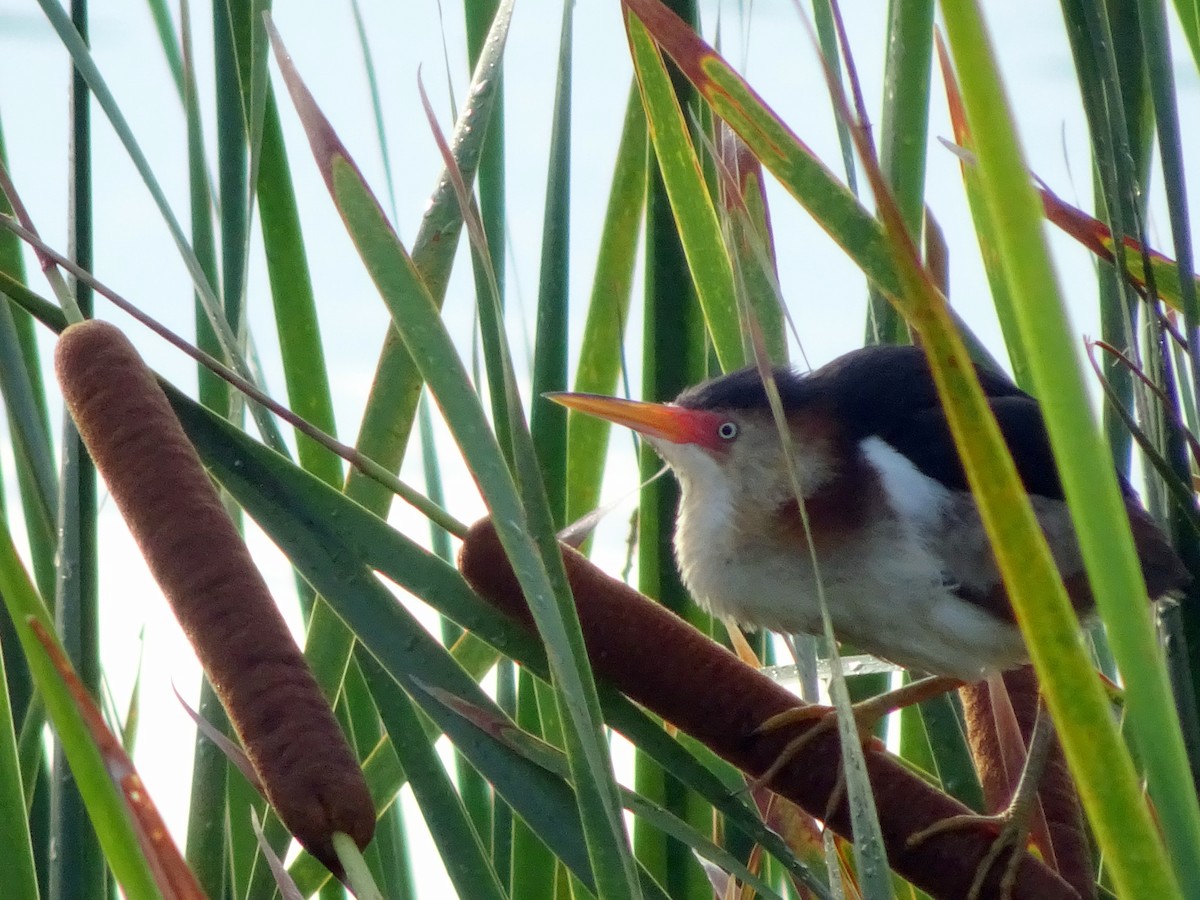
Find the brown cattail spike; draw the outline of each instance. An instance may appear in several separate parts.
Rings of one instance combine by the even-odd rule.
[[[1014,759],[1011,767],[1006,765],[1002,736],[1000,698],[994,695],[1003,685],[1022,740],[1027,744],[1034,727],[1039,701],[1039,686],[1032,667],[1026,666],[977,684],[965,686],[960,692],[971,753],[979,773],[988,812],[999,812],[1008,805],[1024,758]],[[1095,867],[1081,805],[1060,744],[1056,739],[1038,790],[1049,847],[1039,847],[1044,859],[1053,859],[1056,870],[1086,900],[1096,897]]]
[[[563,557],[593,669],[614,687],[706,745],[723,758],[757,779],[770,769],[793,734],[758,730],[768,719],[797,705],[796,698],[660,605],[655,604],[625,584],[604,574],[576,551],[563,546]],[[948,833],[910,847],[909,838],[938,821],[969,810],[924,782],[882,751],[867,749],[866,762],[891,863],[896,871],[934,898],[964,898],[978,866],[994,840],[994,834],[965,830]],[[766,785],[817,817],[823,816],[836,791],[842,800],[825,823],[837,833],[850,837],[851,827],[839,780],[840,750],[836,733],[816,735]],[[472,526],[460,553],[459,568],[472,587],[486,600],[530,628],[533,619],[491,522],[483,521]],[[1078,893],[1034,857],[1023,855],[1009,900],[1078,900]],[[998,872],[986,880],[982,897],[995,898],[1001,895]]]
[[[95,463],[229,715],[273,807],[298,840],[333,871],[341,874],[331,841],[333,832],[345,832],[362,848],[369,843],[375,827],[375,809],[360,768],[251,557],[154,376],[124,335],[112,325],[93,320],[71,326],[61,334],[56,351],[56,371],[69,409]]]

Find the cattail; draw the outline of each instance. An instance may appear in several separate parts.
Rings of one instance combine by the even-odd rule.
[[[1056,739],[1039,784],[1038,793],[1048,846],[1039,845],[1043,858],[1053,863],[1056,870],[1084,898],[1096,897],[1093,859],[1081,805],[1060,744]],[[999,687],[990,680],[963,687],[961,693],[968,742],[980,779],[987,811],[1002,811],[1010,801],[1023,759],[1017,759],[1014,766],[1006,765],[998,721],[998,699],[992,695]],[[1038,713],[1039,689],[1036,674],[1030,665],[1003,673],[1002,681],[1022,739],[1028,745]],[[1038,840],[1038,822],[1035,816],[1032,838]]]
[[[231,719],[270,802],[292,834],[331,870],[341,874],[331,840],[335,831],[347,834],[362,848],[370,842],[375,826],[375,809],[359,765],[220,498],[154,376],[125,336],[111,324],[93,320],[69,326],[61,335],[56,350],[56,370],[68,408],[97,467]]]
[[[583,556],[564,545],[563,556],[593,670],[612,685],[754,778],[767,773],[798,729],[758,730],[768,719],[800,704],[790,692],[751,668],[665,608],[596,568]],[[924,782],[883,751],[867,749],[866,762],[890,862],[898,873],[935,898],[962,898],[996,835],[983,830],[951,831],[910,847],[907,839],[938,821],[970,810]],[[491,523],[485,520],[472,526],[460,553],[460,568],[467,581],[485,599],[530,629],[533,620],[516,578]],[[817,735],[766,785],[823,820],[838,788],[841,765],[838,738],[833,731]],[[1067,900],[1079,894],[1035,857],[1024,854],[1011,895],[1014,900]],[[826,818],[827,826],[845,837],[851,837],[849,815],[844,798]],[[992,870],[984,884],[983,897],[998,897],[1001,871]]]

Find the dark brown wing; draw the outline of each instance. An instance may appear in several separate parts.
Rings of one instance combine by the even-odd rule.
[[[988,398],[1026,490],[1030,493],[1058,500],[1063,499],[1063,493],[1039,406],[1030,396],[1021,394]],[[906,418],[894,417],[886,430],[876,434],[912,461],[921,472],[955,490],[969,490],[966,476],[943,409],[938,406],[912,411]]]
[[[991,404],[1027,492],[1053,500],[1064,501],[1064,495],[1037,403],[1024,395],[991,399]],[[1149,597],[1156,599],[1185,587],[1192,579],[1163,531],[1145,510],[1136,494],[1124,478],[1118,478]],[[903,432],[885,438],[890,444],[894,438],[899,444],[898,450],[908,456],[921,471],[955,489],[968,490],[965,475],[941,409],[925,412],[915,417]],[[1093,602],[1086,579],[1064,571],[1073,604],[1078,611],[1090,610]]]
[[[880,348],[859,352],[827,374],[838,388],[833,393],[842,405],[843,420],[857,422],[862,430],[856,438],[877,435],[911,460],[921,472],[955,490],[969,490],[965,474],[923,353],[913,348]],[[979,368],[980,381],[1027,492],[1061,503],[1065,498],[1039,404],[1000,373]],[[1192,579],[1161,529],[1144,509],[1130,485],[1121,477],[1120,485],[1149,596],[1154,599],[1186,587]],[[1073,606],[1082,613],[1091,610],[1094,600],[1083,572],[1063,572]],[[974,599],[1002,618],[1011,619],[1011,609],[1002,592],[995,597]]]

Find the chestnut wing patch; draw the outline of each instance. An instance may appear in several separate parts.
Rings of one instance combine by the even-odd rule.
[[[879,508],[883,500],[883,488],[877,472],[857,453],[847,453],[844,465],[834,478],[805,500],[805,510],[817,550],[831,548],[850,540],[858,539],[871,516],[879,514]],[[807,541],[804,524],[797,501],[794,497],[782,502],[775,512],[781,538],[793,546],[807,548]]]

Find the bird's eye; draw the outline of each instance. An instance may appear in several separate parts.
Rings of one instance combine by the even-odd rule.
[[[731,441],[738,436],[738,428],[737,424],[731,421],[725,421],[717,428],[717,433],[720,438],[726,441]]]

